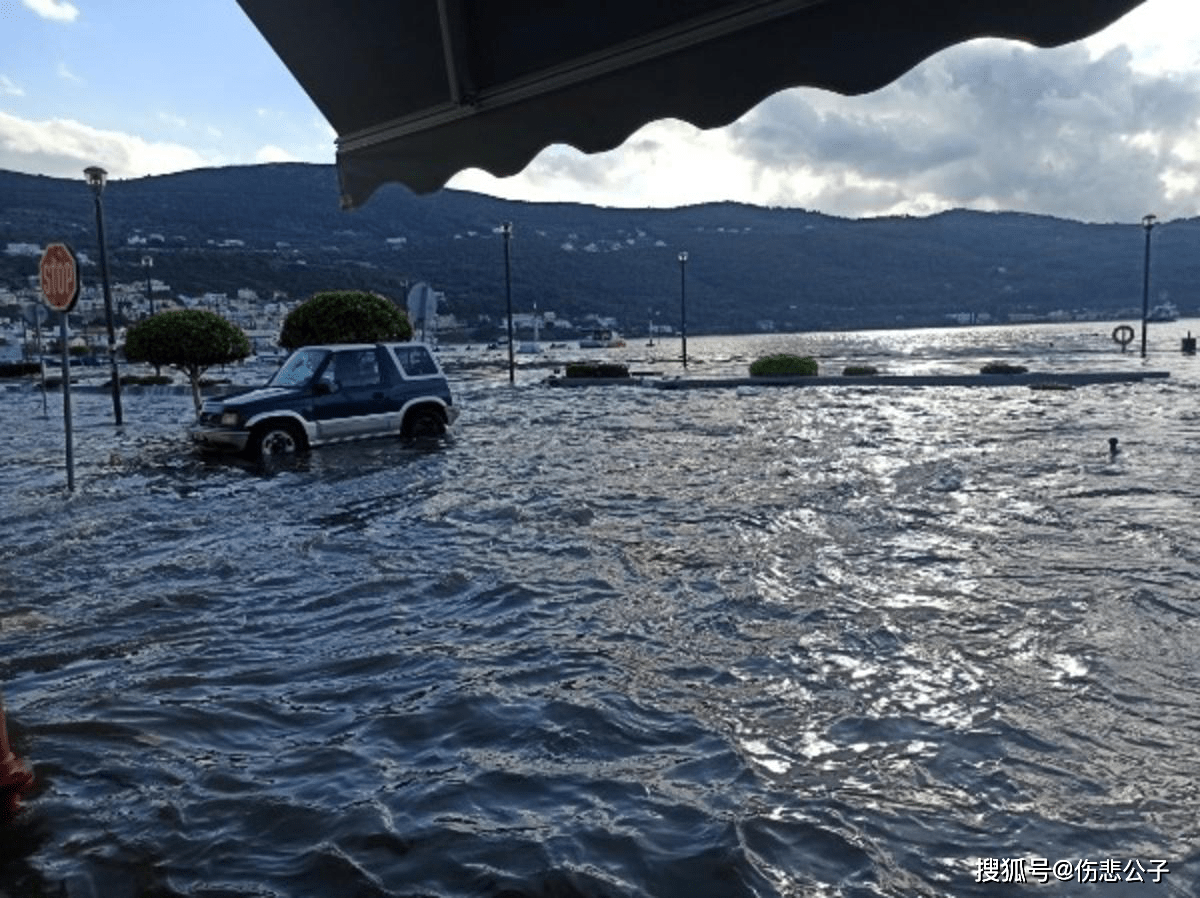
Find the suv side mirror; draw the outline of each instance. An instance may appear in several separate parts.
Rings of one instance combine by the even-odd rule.
[[[334,390],[330,382],[326,381],[317,381],[313,386],[313,391],[314,395],[326,395],[331,394]]]

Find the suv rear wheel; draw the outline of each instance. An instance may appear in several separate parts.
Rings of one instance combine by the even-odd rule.
[[[403,431],[404,436],[411,438],[426,438],[442,436],[445,432],[446,428],[444,419],[438,411],[431,408],[418,408],[409,413],[405,420]]]

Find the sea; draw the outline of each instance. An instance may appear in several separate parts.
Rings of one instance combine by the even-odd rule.
[[[1147,356],[1113,343],[1112,322],[690,338],[685,371],[678,336],[587,353],[663,378],[744,376],[751,360],[775,350],[815,355],[824,374],[865,363],[891,374],[971,373],[996,360],[1047,372],[1162,370],[1168,378],[1057,389],[862,385],[658,390],[648,386],[553,387],[546,379],[579,349],[518,356],[512,385],[504,348],[442,347],[461,417],[447,437],[419,443],[385,440],[330,447],[270,467],[201,455],[187,443],[191,396],[176,388],[126,388],[118,428],[109,391],[85,382],[71,390],[75,491],[67,491],[63,396],[20,381],[0,382],[0,681],[13,747],[37,775],[20,815],[0,833],[0,896],[87,898],[419,898],[691,898],[1027,896],[1197,896],[1200,887],[1200,359],[1180,351],[1197,320],[1152,325]],[[261,383],[271,368],[251,364],[214,373],[234,383]]]

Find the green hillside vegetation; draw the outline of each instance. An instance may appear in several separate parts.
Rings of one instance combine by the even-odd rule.
[[[443,309],[466,321],[504,312],[504,249],[498,223],[512,220],[512,297],[516,311],[539,309],[579,322],[586,313],[614,316],[627,334],[641,332],[649,322],[679,326],[679,250],[687,249],[688,330],[693,334],[754,331],[765,321],[782,330],[945,324],[948,313],[983,314],[994,320],[1061,309],[1112,317],[1141,309],[1143,232],[1139,224],[1086,224],[1033,215],[955,211],[924,218],[848,220],[797,209],[770,209],[727,203],[661,210],[608,209],[565,203],[519,203],[449,189],[419,197],[396,185],[383,187],[362,210],[342,212],[333,166],[276,164],[204,170],[110,183],[104,198],[113,279],[134,282],[142,280],[141,256],[155,256],[154,275],[184,295],[252,288],[268,300],[277,290],[293,300],[335,287],[402,298],[410,285],[422,280],[447,295]],[[0,229],[8,242],[66,241],[96,259],[92,198],[84,182],[0,172]],[[1200,219],[1168,222],[1154,232],[1152,295],[1173,300],[1188,315],[1198,307]],[[36,270],[36,257],[4,254],[0,256],[0,285],[22,287]],[[82,269],[86,284],[98,277],[93,264]]]

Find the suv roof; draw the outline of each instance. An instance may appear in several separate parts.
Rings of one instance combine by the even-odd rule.
[[[380,341],[372,343],[359,343],[305,344],[287,352],[291,353],[300,349],[320,349],[334,351],[338,350],[369,349],[379,346],[394,347],[423,347],[433,352],[431,344],[419,341]]]

